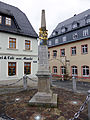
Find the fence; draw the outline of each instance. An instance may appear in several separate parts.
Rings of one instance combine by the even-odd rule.
[[[73,118],[72,118],[68,120],[73,120],[77,119],[80,115],[80,113],[84,110],[86,105],[88,104],[88,120],[90,120],[90,91],[89,89],[88,94],[85,101],[81,106],[78,112],[75,113]]]
[[[84,103],[82,104],[78,111],[78,112],[75,113],[73,118],[72,118],[68,120],[73,120],[77,119],[80,115],[80,114],[85,108],[88,103],[88,120],[90,120],[90,90],[88,90],[88,94],[86,98]],[[15,82],[14,83],[6,84],[7,85],[0,84],[0,87],[7,86],[12,86],[16,84],[21,81],[23,81],[23,89],[26,90],[27,90],[27,79],[31,80],[30,81],[36,82],[38,81],[31,78],[26,75],[24,76],[22,77],[24,78],[21,78]],[[76,80],[74,76],[72,79],[73,83],[72,81],[73,90],[75,93],[77,89],[76,86]],[[3,119],[1,120],[16,120],[5,115],[2,116]],[[50,79],[52,79],[52,76],[50,76]],[[52,81],[51,84],[52,86]]]
[[[11,80],[11,84],[8,80],[8,83],[6,80],[6,84],[4,81],[2,84],[0,82],[0,94],[13,93],[21,92],[21,91],[34,88],[37,88],[37,84],[38,80],[36,78],[34,79],[29,77],[25,75],[23,77],[18,80],[12,81]],[[36,79],[36,80],[35,81],[35,79]]]

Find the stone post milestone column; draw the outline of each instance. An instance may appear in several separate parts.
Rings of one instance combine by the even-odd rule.
[[[39,35],[40,41],[40,45],[38,47],[38,54],[39,60],[38,67],[38,71],[36,75],[38,76],[38,91],[29,102],[30,105],[42,105],[46,106],[44,105],[55,106],[56,108],[57,104],[57,94],[53,94],[51,90],[50,89],[50,78],[49,80],[51,73],[49,71],[48,54],[47,39],[47,32],[46,27],[45,14],[45,10],[42,10],[41,24],[41,28],[38,30],[40,30]]]

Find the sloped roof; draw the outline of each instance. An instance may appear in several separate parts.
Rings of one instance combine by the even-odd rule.
[[[19,29],[16,30],[7,28],[7,29],[3,27],[0,27],[1,32],[3,30],[4,31],[13,33],[23,35],[37,38],[38,36],[34,29],[33,28],[31,24],[26,16],[21,10],[16,7],[10,5],[2,2],[0,2],[0,13],[2,13],[10,16],[13,17],[17,24]]]
[[[72,17],[64,21],[59,23],[53,31],[49,38],[55,37],[53,35],[54,30],[55,31],[59,33],[57,34],[61,34],[61,30],[62,26],[66,27],[68,30],[69,31],[73,30],[72,29],[72,25],[74,22],[78,22],[79,23],[79,27],[81,27],[85,25],[85,19],[89,14],[90,16],[90,9],[87,10],[77,15],[75,15]]]

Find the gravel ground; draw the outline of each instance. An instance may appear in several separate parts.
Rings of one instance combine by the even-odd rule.
[[[31,99],[33,95],[37,92],[37,89],[29,89],[26,91],[21,91],[16,92],[16,93],[12,91],[12,93],[8,93],[1,95],[0,96],[0,117],[3,114],[5,114],[11,117],[16,119],[17,120],[34,120],[35,116],[39,115],[41,116],[41,120],[69,120],[69,118],[72,118],[76,112],[78,112],[79,109],[81,105],[82,105],[86,98],[86,94],[77,93],[71,92],[73,91],[68,91],[64,89],[60,88],[53,87],[51,88],[53,92],[54,93],[58,94],[58,107],[56,108],[39,107],[32,106],[34,107],[32,107],[28,105],[29,100]],[[76,120],[88,120],[87,109],[87,104],[85,108],[81,113],[78,119]],[[77,105],[76,103],[74,104],[73,102],[77,102]]]

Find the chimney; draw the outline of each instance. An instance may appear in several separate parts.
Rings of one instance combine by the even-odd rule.
[[[41,21],[41,26],[42,30],[46,30],[46,23],[45,14],[45,10],[42,10]]]

